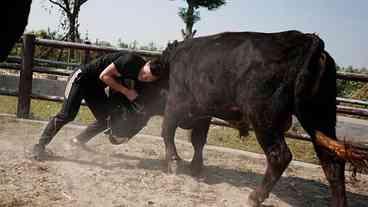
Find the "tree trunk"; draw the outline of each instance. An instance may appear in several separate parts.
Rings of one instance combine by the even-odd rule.
[[[77,40],[78,34],[77,36],[78,25],[76,24],[77,20],[77,16],[79,15],[74,13],[70,16],[69,21],[69,32],[68,30],[69,41],[74,42],[78,41]],[[76,56],[75,52],[77,52],[73,49],[69,49],[69,56],[68,60],[69,62],[72,61],[74,62]]]
[[[76,41],[76,37],[75,32],[76,28],[75,21],[75,15],[73,14],[69,19],[69,32],[68,30],[69,36],[68,34],[69,38],[69,41],[74,42]]]
[[[194,9],[193,5],[189,4],[188,6],[187,13],[187,19],[185,23],[186,23],[186,28],[184,32],[182,29],[183,40],[184,38],[184,40],[193,38],[194,34],[193,32],[194,18]]]

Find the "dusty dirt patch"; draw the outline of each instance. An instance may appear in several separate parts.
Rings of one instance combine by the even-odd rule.
[[[149,206],[202,207],[217,206],[222,207],[229,206],[233,207],[244,206],[248,194],[262,179],[264,167],[264,161],[251,158],[242,153],[230,150],[223,151],[207,147],[205,154],[205,170],[199,178],[194,178],[189,175],[188,167],[189,161],[184,161],[182,173],[178,175],[166,175],[163,160],[164,154],[163,143],[161,139],[154,139],[143,136],[137,136],[127,144],[118,146],[112,146],[102,134],[89,143],[90,151],[83,151],[69,145],[69,141],[80,129],[73,127],[65,127],[48,147],[54,155],[44,162],[37,162],[29,159],[29,151],[41,132],[43,124],[21,122],[10,118],[0,118],[0,207],[37,206],[108,206],[118,207],[129,206]],[[327,206],[329,198],[328,186],[319,167],[306,167],[302,165],[292,164],[274,189],[269,199],[265,202],[265,206]],[[368,206],[368,176],[358,175],[361,182],[353,184],[349,182],[347,186],[350,206]],[[186,160],[190,160],[193,152],[190,144],[179,142],[178,147],[180,155]]]

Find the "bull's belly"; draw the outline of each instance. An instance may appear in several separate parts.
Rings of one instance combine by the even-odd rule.
[[[232,120],[237,121],[241,120],[245,118],[243,113],[241,112],[239,107],[235,106],[224,106],[218,109],[213,112],[212,113],[212,117],[214,117],[222,119],[227,121],[231,121]]]
[[[244,124],[249,122],[245,120],[247,120],[239,110],[238,108],[230,108],[232,109],[214,111],[208,112],[203,112],[191,113],[186,116],[181,117],[179,120],[178,125],[180,128],[187,129],[191,129],[198,125],[198,122],[200,122],[206,119],[210,120],[213,117],[221,119],[227,121],[232,124],[234,123],[235,124],[239,127],[241,122],[243,126]]]

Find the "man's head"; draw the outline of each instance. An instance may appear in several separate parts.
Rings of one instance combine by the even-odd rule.
[[[141,69],[138,75],[138,80],[144,82],[150,82],[155,81],[160,78],[161,74],[162,76],[163,68],[161,62],[157,59],[153,59],[149,61],[141,68]]]

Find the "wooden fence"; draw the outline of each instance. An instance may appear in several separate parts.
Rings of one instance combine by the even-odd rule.
[[[20,72],[19,78],[2,75],[0,77],[0,95],[18,96],[17,118],[28,118],[30,113],[30,106],[31,98],[52,101],[62,101],[65,82],[50,80],[39,80],[33,78],[33,72],[56,75],[67,76],[73,71],[64,69],[60,69],[60,66],[77,67],[81,64],[68,63],[57,61],[45,60],[34,58],[35,47],[40,46],[55,48],[77,49],[84,51],[84,60],[82,64],[87,63],[90,59],[90,51],[105,52],[129,52],[133,51],[129,49],[97,46],[88,44],[65,42],[52,40],[38,39],[33,35],[27,34],[22,37],[23,45],[23,53],[22,57],[10,57],[7,62],[0,63],[0,68],[19,70]],[[337,112],[344,114],[355,115],[363,117],[368,117],[368,110],[363,107],[368,107],[368,102],[366,101],[342,98],[337,98]],[[349,73],[338,73],[336,78],[343,80],[358,81],[368,83],[368,75]],[[161,52],[155,52],[142,50],[133,50],[144,57],[152,57],[159,56]],[[309,136],[301,134],[289,133],[286,135],[292,138],[304,140],[309,140]],[[214,119],[212,122],[213,124],[231,127],[228,123],[221,120]],[[355,106],[364,106],[359,108]]]

